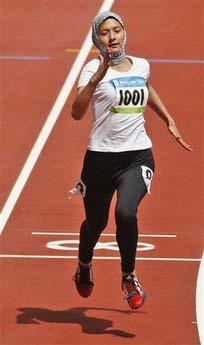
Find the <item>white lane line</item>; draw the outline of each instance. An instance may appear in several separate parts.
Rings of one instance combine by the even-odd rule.
[[[68,232],[32,232],[32,235],[50,235],[69,236],[79,236],[79,233],[75,232],[72,233]],[[139,234],[139,237],[145,237],[166,238],[176,238],[177,236],[178,235],[173,235],[153,234]],[[108,237],[114,237],[115,235],[115,233],[110,233],[108,234],[101,234],[101,236]]]
[[[80,71],[92,47],[91,30],[90,28],[89,31],[72,67],[63,85],[43,127],[28,157],[16,181],[4,206],[0,215],[0,234],[1,234],[24,187],[31,173],[48,138],[56,122],[67,99],[79,74]],[[104,0],[100,9],[99,12],[109,10],[114,2],[114,0]]]
[[[61,255],[35,255],[7,254],[0,254],[0,258],[14,258],[37,259],[75,259],[78,257],[73,255],[69,256],[65,255],[59,256]],[[194,258],[173,258],[165,257],[167,258],[147,257],[139,257],[135,260],[144,261],[159,261],[188,262],[201,262],[202,259]],[[106,256],[94,256],[93,259],[106,260],[121,260],[120,256],[110,256],[112,257]]]
[[[203,251],[202,261],[201,261],[198,273],[196,289],[196,315],[198,331],[201,345],[203,345],[204,343],[204,253]]]

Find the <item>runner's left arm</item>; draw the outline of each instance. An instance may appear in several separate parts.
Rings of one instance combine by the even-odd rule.
[[[185,149],[189,151],[193,151],[192,147],[183,140],[181,136],[174,120],[167,110],[157,93],[153,87],[149,84],[148,85],[149,93],[148,104],[157,114],[158,116],[164,120],[167,126],[169,131],[173,136]]]

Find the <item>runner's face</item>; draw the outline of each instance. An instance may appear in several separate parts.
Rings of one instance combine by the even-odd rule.
[[[101,43],[108,48],[110,54],[111,53],[115,53],[119,51],[122,48],[124,35],[124,30],[120,23],[116,20],[112,18],[110,18],[106,20],[100,25],[98,36],[100,40]]]

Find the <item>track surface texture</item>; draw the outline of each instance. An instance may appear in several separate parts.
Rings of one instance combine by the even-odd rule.
[[[142,0],[115,0],[111,9],[119,13],[126,24],[128,37],[126,50],[128,54],[148,58],[151,65],[151,82],[172,114],[185,140],[193,146],[194,152],[187,152],[171,137],[161,119],[148,108],[146,112],[146,129],[152,140],[156,164],[156,169],[151,196],[145,198],[139,210],[139,223],[140,233],[136,265],[137,273],[147,292],[147,301],[139,311],[131,311],[123,297],[120,285],[120,259],[115,237],[114,208],[115,198],[111,206],[109,223],[95,250],[93,267],[95,284],[93,293],[89,299],[83,299],[77,294],[72,279],[77,263],[77,249],[79,228],[84,215],[81,197],[69,195],[68,190],[73,187],[79,176],[91,126],[91,115],[90,110],[82,121],[74,121],[69,114],[76,92],[76,84],[72,86],[71,91],[31,170],[1,231],[0,240],[0,345],[107,345],[111,344],[164,345],[200,345],[198,314],[201,308],[198,273],[201,262],[204,236],[203,231],[203,111],[204,107],[203,92],[202,19],[203,15],[202,0]],[[102,1],[96,0],[40,0],[2,1],[2,25],[0,47],[1,84],[0,201],[1,217],[13,188],[62,88],[89,30],[91,21],[102,5]],[[87,60],[98,54],[91,51]]]

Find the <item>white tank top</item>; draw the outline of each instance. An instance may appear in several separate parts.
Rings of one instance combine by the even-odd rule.
[[[152,147],[152,143],[150,139],[147,135],[144,126],[145,121],[144,114],[148,99],[148,90],[146,83],[149,77],[150,71],[149,62],[145,59],[129,56],[128,57],[132,62],[132,66],[130,70],[125,72],[119,72],[110,67],[104,77],[97,86],[94,92],[92,101],[93,127],[90,134],[89,139],[88,149],[93,151],[108,152],[119,152],[144,149]],[[86,86],[91,78],[98,68],[99,64],[99,59],[93,59],[84,66],[79,79],[78,87]]]

